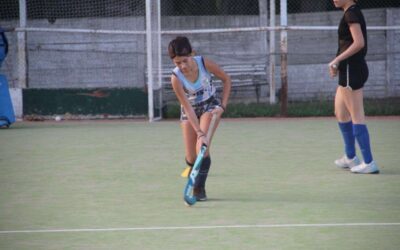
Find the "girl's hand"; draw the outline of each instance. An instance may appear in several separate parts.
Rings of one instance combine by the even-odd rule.
[[[225,108],[222,106],[217,106],[217,108],[213,109],[212,114],[215,114],[219,117],[221,117],[224,112],[225,112]]]
[[[333,61],[329,63],[329,73],[331,78],[333,78],[337,76],[338,72],[338,70],[339,62],[338,62],[335,60],[333,60]]]
[[[204,144],[208,146],[209,142],[206,135],[204,133],[200,133],[199,135],[198,133],[197,142],[197,148],[202,148],[200,147]]]

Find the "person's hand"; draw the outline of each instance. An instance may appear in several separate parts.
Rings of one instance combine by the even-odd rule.
[[[338,73],[338,69],[339,63],[337,60],[334,60],[330,62],[329,65],[329,73],[331,78],[332,78],[336,77]]]
[[[212,114],[214,114],[218,116],[219,117],[221,117],[224,112],[225,112],[225,108],[221,106],[217,106],[217,108],[213,109]]]
[[[209,142],[207,137],[206,134],[203,133],[203,132],[199,132],[201,133],[198,133],[197,138],[197,148],[199,148],[204,144],[208,146]]]

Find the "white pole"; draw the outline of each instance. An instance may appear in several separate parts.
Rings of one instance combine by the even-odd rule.
[[[290,31],[292,30],[311,31],[337,31],[337,26],[301,26],[298,25],[294,26],[288,26],[284,27],[278,26],[270,27],[272,26],[258,26],[254,27],[232,28],[203,29],[181,30],[161,30],[161,35],[171,35],[194,34],[217,33],[247,32],[262,31],[279,31],[283,29]],[[38,28],[29,27],[25,28],[21,28],[17,27],[14,31],[21,32],[41,32],[74,33],[80,33],[103,34],[115,34],[138,35],[145,35],[147,31],[138,31],[116,30],[85,29],[52,28],[36,27]],[[400,29],[400,25],[395,26],[367,26],[367,30],[379,31],[392,31],[390,30],[399,31]]]
[[[269,45],[269,52],[270,56],[269,65],[269,72],[270,92],[270,104],[274,104],[276,103],[276,99],[275,97],[276,93],[275,72],[275,30],[270,30],[269,34],[270,38]],[[275,8],[275,0],[269,0],[270,2],[270,27],[275,27],[275,13],[276,9]]]
[[[284,28],[281,31],[280,43],[281,51],[281,92],[281,115],[286,117],[287,113],[287,105],[288,99],[287,101],[288,89],[288,83],[287,60],[287,51],[288,53],[287,44],[287,30],[285,29],[287,26],[287,0],[281,0],[280,5],[280,26]]]
[[[260,26],[263,27],[268,26],[268,6],[266,1],[264,0],[258,0],[259,4],[259,18]],[[261,32],[261,44],[260,48],[262,53],[267,53],[268,49],[268,41],[267,36],[268,32],[266,30],[265,32]]]
[[[388,97],[395,94],[397,90],[393,87],[395,86],[392,82],[392,77],[397,70],[394,69],[393,65],[397,65],[394,62],[395,54],[393,53],[388,53],[386,57],[386,77],[385,92],[385,96]],[[386,51],[394,51],[395,43],[395,32],[390,31],[386,31]],[[391,9],[387,9],[386,12],[386,24],[391,26],[394,25],[394,17],[393,13]]]
[[[27,66],[26,45],[26,31],[18,31],[17,33],[18,61],[18,73],[19,87],[22,88],[27,88]],[[26,4],[26,0],[19,0],[19,9],[20,23],[19,27],[22,28],[26,28],[27,19]]]
[[[157,39],[158,45],[157,43],[158,65],[158,86],[159,90],[158,92],[159,96],[158,100],[159,100],[160,115],[159,116],[160,120],[162,117],[162,106],[163,102],[162,97],[163,92],[162,79],[162,60],[161,41],[161,1],[159,0],[157,2],[157,14],[158,22],[157,27]]]
[[[268,31],[266,31],[260,33],[260,44],[261,42],[260,50],[263,55],[266,55],[265,64],[265,70],[266,75],[268,75],[268,71],[267,66],[269,60],[268,55],[269,46],[268,45]],[[258,0],[259,10],[260,27],[261,26],[268,26],[268,2],[265,0]],[[256,86],[257,88],[257,102],[259,102],[259,99],[264,97],[264,92],[266,96],[267,89],[266,91],[267,86]]]
[[[161,84],[161,78],[162,62],[161,39],[161,5],[160,0],[158,0],[157,3],[157,22],[158,20],[157,27],[157,46],[158,54],[157,52],[158,60],[158,84]]]
[[[147,81],[148,93],[148,111],[149,121],[152,122],[154,118],[153,99],[153,69],[152,64],[153,66],[152,57],[152,48],[151,43],[152,45],[151,23],[151,0],[146,0],[146,40],[147,70],[148,78],[147,76],[148,82]]]

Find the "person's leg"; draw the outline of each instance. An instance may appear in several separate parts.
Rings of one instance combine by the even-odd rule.
[[[353,159],[356,155],[355,148],[355,138],[353,132],[353,126],[350,114],[346,107],[344,99],[344,91],[347,90],[342,87],[338,87],[335,98],[335,113],[342,136],[344,141],[345,147],[345,151],[346,155],[349,159]]]
[[[181,125],[183,137],[185,152],[185,158],[186,162],[189,166],[193,166],[194,163],[196,158],[196,149],[197,135],[193,128],[188,120],[182,120]]]
[[[201,165],[197,179],[195,183],[194,191],[194,195],[195,195],[198,201],[203,201],[207,200],[207,198],[205,188],[206,183],[208,175],[211,165],[210,148],[212,140],[212,136],[211,136],[208,147],[207,151]],[[201,116],[200,121],[200,127],[202,131],[207,135],[208,131],[212,117],[212,113],[210,112],[206,112]],[[218,120],[217,120],[212,133],[213,134],[218,125]]]
[[[379,171],[376,165],[373,161],[372,152],[371,152],[369,132],[365,123],[365,117],[363,103],[363,89],[357,89],[359,90],[352,91],[348,99],[349,103],[349,110],[352,118],[353,124],[353,132],[358,143],[363,157],[364,163],[351,169],[354,173],[378,173]]]
[[[355,137],[353,133],[353,126],[352,119],[350,113],[348,109],[348,103],[346,102],[346,98],[348,94],[349,90],[340,86],[337,89],[335,97],[335,114],[338,124],[340,131],[342,135],[345,147],[345,155],[341,158],[336,160],[335,163],[338,167],[346,169],[356,166],[360,163],[356,156],[355,141]]]
[[[348,97],[350,113],[353,121],[353,132],[359,145],[365,163],[369,164],[372,160],[372,156],[370,148],[370,144],[369,135],[365,122],[365,117],[363,103],[363,89],[357,89],[359,90],[352,91]]]
[[[345,123],[351,121],[351,117],[350,113],[347,108],[347,106],[345,102],[346,93],[347,89],[340,86],[338,86],[336,91],[334,107],[335,115],[338,122],[339,122]]]

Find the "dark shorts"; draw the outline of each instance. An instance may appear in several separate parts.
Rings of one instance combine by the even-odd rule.
[[[366,63],[347,63],[340,67],[339,70],[339,79],[338,84],[341,86],[350,88],[353,90],[361,89],[364,85],[368,78],[369,74],[369,72],[368,67]]]
[[[220,100],[214,97],[212,97],[207,100],[196,105],[192,106],[196,115],[198,119],[202,116],[201,115],[207,112],[211,112],[216,108],[221,106],[221,104]],[[183,106],[181,106],[181,115],[180,119],[181,121],[185,121],[189,119],[188,118],[184,110]]]

